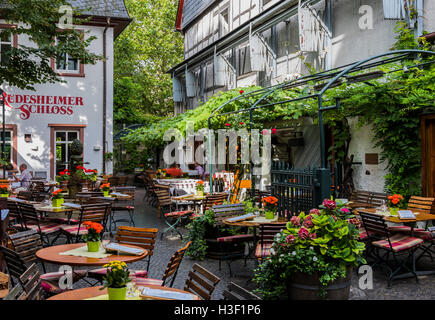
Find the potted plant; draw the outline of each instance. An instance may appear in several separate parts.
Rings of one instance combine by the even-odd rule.
[[[396,216],[397,216],[397,211],[402,208],[404,207],[404,199],[402,195],[400,194],[396,194],[388,196],[388,204],[389,210],[391,215]]]
[[[131,281],[129,277],[130,273],[128,268],[125,262],[117,261],[113,261],[103,266],[106,268],[106,274],[103,278],[103,286],[100,290],[107,288],[109,300],[125,300],[127,291],[127,283]]]
[[[70,173],[68,169],[66,169],[62,171],[55,177],[56,181],[60,184],[60,187],[62,191],[67,191],[68,181],[70,178]]]
[[[303,212],[291,218],[286,228],[277,235],[272,246],[270,256],[265,259],[255,271],[254,280],[261,286],[259,290],[263,295],[263,299],[281,299],[285,297],[292,299],[318,299],[322,298],[335,299],[347,299],[350,291],[351,268],[366,263],[362,256],[365,246],[359,239],[359,231],[354,218],[349,209],[341,205],[337,205],[335,201],[326,199],[318,209],[313,209],[307,214]]]
[[[82,224],[87,227],[87,234],[82,235],[82,239],[87,242],[87,247],[89,252],[98,252],[100,248],[101,240],[101,231],[103,230],[103,226],[100,224],[95,222],[87,221]]]
[[[196,190],[197,196],[204,196],[204,181],[200,180],[201,181],[197,181],[196,184],[195,188]]]
[[[61,189],[56,189],[52,194],[52,207],[56,207],[55,208],[61,207],[62,203],[64,202],[64,198]]]
[[[277,205],[278,205],[278,200],[276,197],[272,196],[267,196],[269,197],[262,198],[262,202],[264,207],[265,215],[266,219],[274,219]]]
[[[9,186],[7,184],[3,184],[1,185],[0,186],[0,196],[3,197],[9,197]]]
[[[110,190],[111,192],[110,183],[105,183],[100,186],[100,189],[103,193],[104,197],[108,197],[109,195]]]

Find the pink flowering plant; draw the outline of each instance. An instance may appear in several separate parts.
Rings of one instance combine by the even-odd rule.
[[[345,277],[350,268],[366,263],[362,255],[365,249],[365,244],[359,241],[358,219],[353,216],[348,208],[331,200],[325,200],[317,209],[313,209],[308,213],[303,212],[291,218],[285,229],[275,236],[275,240],[272,246],[271,255],[264,260],[255,271],[254,281],[258,283],[260,288],[258,291],[262,294],[264,299],[281,299],[287,296],[287,286],[292,280],[293,275],[298,272],[312,275],[316,273],[319,277],[320,296],[324,296],[326,292],[325,288],[334,280]]]

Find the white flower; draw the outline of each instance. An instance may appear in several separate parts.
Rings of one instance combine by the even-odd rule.
[[[313,258],[314,263],[315,262],[319,260],[318,259],[315,255]]]
[[[275,253],[275,251],[272,247],[270,251],[271,255],[274,255]]]
[[[309,247],[310,250],[314,250],[314,247],[312,246]]]
[[[282,263],[282,261],[280,257],[278,261],[280,263]]]
[[[284,254],[281,254],[280,257],[284,257]]]
[[[296,251],[293,251],[292,254],[294,257],[296,255]]]

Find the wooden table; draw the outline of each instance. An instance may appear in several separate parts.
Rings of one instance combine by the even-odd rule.
[[[399,217],[388,215],[390,216],[384,216],[387,221],[394,223],[405,224],[409,224],[413,230],[416,223],[417,222],[427,222],[433,220],[435,220],[435,214],[431,214],[420,212],[416,210],[412,210],[416,217],[415,219],[400,219]],[[364,212],[374,214],[376,214],[376,209],[374,208],[366,208],[362,209],[355,209],[356,212]]]
[[[100,290],[101,286],[94,287],[90,287],[67,291],[49,298],[46,300],[82,300],[92,298],[103,295],[107,294],[107,289]],[[177,292],[186,293],[191,293],[189,292],[178,289],[166,287],[150,285],[148,287],[153,289],[157,289]],[[200,300],[200,298],[195,295],[195,300]]]
[[[41,249],[36,252],[36,256],[41,260],[45,262],[59,265],[82,266],[100,266],[116,260],[121,261],[128,263],[138,261],[144,258],[148,255],[149,251],[137,246],[131,245],[125,245],[133,248],[145,250],[144,254],[139,256],[133,255],[119,255],[113,254],[105,258],[93,258],[74,256],[64,255],[60,255],[60,253],[75,249],[82,246],[86,246],[86,243],[76,243],[74,244],[69,244],[59,245],[48,247]]]
[[[274,221],[264,221],[258,222],[251,220],[247,220],[241,221],[231,222],[226,219],[221,221],[225,224],[229,226],[246,227],[259,227],[263,224],[277,224],[284,223],[288,222],[286,218],[282,217],[278,217],[278,219]]]
[[[196,212],[198,212],[197,207],[199,206],[200,209],[199,212],[202,212],[201,208],[202,202],[206,197],[209,194],[204,194],[204,196],[191,195],[183,196],[172,197],[171,200],[175,201],[177,210],[178,210],[178,202],[193,202],[194,210]]]

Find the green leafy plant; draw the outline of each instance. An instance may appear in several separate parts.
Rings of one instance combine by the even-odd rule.
[[[124,288],[127,284],[127,283],[131,281],[129,277],[130,273],[128,268],[125,262],[117,261],[113,261],[103,266],[107,270],[106,274],[103,278],[103,287],[99,289],[102,290],[105,288]]]
[[[91,242],[96,242],[101,240],[101,233],[103,229],[102,225],[98,223],[89,221],[87,221],[82,224],[87,228],[87,233],[81,236],[81,237],[84,241]]]
[[[203,260],[206,254],[208,247],[206,241],[206,235],[207,229],[215,228],[214,214],[213,210],[209,209],[204,214],[194,218],[193,220],[187,227],[189,230],[188,237],[188,241],[193,241],[185,253],[193,259]]]
[[[254,281],[261,285],[258,291],[262,294],[264,299],[281,299],[287,296],[287,286],[292,280],[295,273],[299,272],[310,275],[318,273],[321,289],[318,295],[325,296],[326,292],[325,288],[333,281],[341,277],[345,277],[347,268],[365,263],[362,255],[365,249],[365,244],[359,241],[359,231],[356,225],[355,218],[346,207],[331,200],[325,200],[320,209],[312,209],[308,214],[302,213],[297,216],[293,216],[284,230],[275,237],[270,256],[255,270]]]

